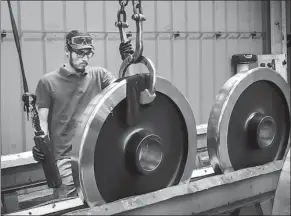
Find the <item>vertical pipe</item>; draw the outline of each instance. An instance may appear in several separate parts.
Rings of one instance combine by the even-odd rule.
[[[1,92],[2,88],[1,90],[2,87],[1,82],[2,84],[1,77],[1,72],[2,74],[1,65],[1,59],[2,59],[1,55],[2,49],[1,51],[2,39],[0,34],[0,147],[1,157],[2,155],[2,127],[3,129],[2,124],[2,117],[1,119],[2,115],[1,109],[2,107],[1,98],[2,90]],[[2,0],[0,0],[0,31],[2,31],[1,23],[2,19],[2,15],[1,10]],[[1,179],[0,181],[1,183]]]
[[[174,80],[174,73],[173,75],[174,71],[174,43],[175,39],[173,35],[171,37],[170,44],[171,42],[170,46],[170,50],[171,54],[170,53],[170,58],[171,72],[170,70],[171,78],[171,82],[175,81]],[[174,3],[173,1],[169,1],[170,7],[170,13],[171,11],[170,18],[170,22],[171,30],[173,33],[173,19],[174,9],[173,5]]]
[[[224,23],[225,21],[225,31],[228,32],[228,21],[227,23],[228,19],[228,4],[227,6],[228,1],[225,1],[225,5],[224,3],[225,9],[225,18]],[[234,70],[232,70],[232,67],[228,67],[229,63],[229,58],[225,58],[226,60],[225,65],[225,69],[226,69],[230,68],[231,72],[231,74],[234,74]],[[228,38],[224,39],[226,40],[225,43],[225,53],[228,54]]]
[[[216,69],[216,65],[218,62],[216,60],[216,39],[213,40],[212,48],[213,46],[212,56],[213,60],[212,67],[213,73],[212,71],[213,79],[213,96],[212,100],[215,101],[216,96],[217,92],[216,93],[217,86],[217,82],[216,73],[217,73]],[[215,1],[212,1],[212,22],[213,26],[212,27],[212,31],[214,32],[216,31],[216,27],[215,12]]]
[[[185,95],[186,93],[185,97],[188,98],[189,94],[189,66],[188,49],[189,43],[188,39],[189,40],[187,35],[186,34],[185,43],[185,62],[186,68],[185,66],[186,71],[185,78],[185,86],[186,84],[185,90],[186,88]],[[185,13],[185,29],[187,33],[188,31],[188,6],[187,2],[189,1],[185,1],[185,9],[184,7]]]
[[[103,2],[102,7],[103,5],[103,30],[105,34],[104,39],[104,67],[107,68],[108,68],[108,54],[107,50],[108,42],[108,36],[106,30],[107,32],[107,27],[106,12],[106,2],[105,0],[101,1]]]
[[[202,51],[202,39],[200,38],[198,39],[199,43],[199,84],[200,82],[199,90],[200,94],[199,99],[199,124],[202,124],[203,116],[203,107],[202,103],[203,99],[203,93],[202,84],[203,86],[202,77],[203,68]],[[200,0],[198,5],[199,9],[199,26],[198,31],[201,32],[202,30],[202,5],[201,7],[202,2]]]
[[[66,1],[65,0],[61,1],[63,2],[63,29],[65,33],[66,34],[68,30],[67,29],[67,20],[66,5]]]
[[[236,30],[237,32],[241,31],[240,20],[240,9],[239,5],[240,6],[238,1],[234,2],[236,3],[236,12],[237,10],[236,19]],[[241,52],[240,47],[240,41],[241,43],[239,36],[237,39],[236,48],[236,52],[239,53]],[[248,14],[244,14],[247,16],[248,16]],[[248,2],[243,2],[246,3]]]
[[[83,7],[84,21],[84,31],[87,32],[87,1],[85,0],[83,2]]]
[[[47,70],[46,57],[46,42],[45,27],[45,23],[44,6],[44,1],[41,1],[41,23],[42,27],[41,25],[42,35],[43,33],[42,38],[42,57],[43,61],[42,65],[43,75],[45,74]]]
[[[159,65],[159,36],[160,35],[156,34],[155,41],[155,65],[157,72],[158,73],[159,73],[159,69],[158,71]],[[155,0],[154,3],[154,16],[155,14],[154,26],[155,32],[158,32],[158,11],[157,7],[158,7],[157,1],[159,0]]]
[[[248,15],[250,18],[250,20],[254,20],[254,5],[255,3],[252,4],[252,2],[248,2]],[[248,51],[248,53],[253,54],[257,54],[255,53],[254,52],[253,46],[255,43],[251,36],[248,40],[249,40],[249,44],[250,44]],[[248,26],[249,31],[252,31],[256,29],[256,25],[255,22],[250,22],[249,21]]]
[[[67,15],[66,8],[67,10],[66,5],[66,1],[64,0],[62,1],[63,5],[63,18],[62,16],[63,20],[63,30],[65,34],[64,35],[64,48],[65,46],[65,38],[68,30],[67,29]],[[64,62],[66,62],[66,57],[64,53],[63,58],[64,56]]]
[[[262,2],[262,31],[266,33],[265,34],[263,37],[263,54],[271,54],[271,35],[270,18],[270,0],[265,0],[260,2]]]

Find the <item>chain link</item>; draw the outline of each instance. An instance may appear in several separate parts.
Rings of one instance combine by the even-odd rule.
[[[126,42],[127,39],[125,31],[125,28],[128,28],[127,18],[126,16],[125,7],[127,6],[128,2],[128,0],[124,1],[125,0],[119,0],[119,3],[121,7],[119,11],[117,13],[117,21],[115,22],[115,26],[119,28],[120,35],[121,41],[122,43]],[[123,18],[121,21],[121,16],[123,16]]]
[[[133,8],[134,15],[135,14],[143,14],[142,6],[141,1],[141,0],[136,1],[138,0],[132,0]]]
[[[129,0],[119,0],[119,5],[120,3],[121,8],[123,8],[127,6]]]
[[[136,23],[137,30],[136,39],[136,48],[134,53],[131,57],[133,63],[137,63],[141,56],[142,56],[143,48],[143,29],[142,22],[146,20],[145,16],[141,13],[143,13],[142,7],[141,0],[132,0],[133,9],[133,13],[132,18]],[[121,42],[123,43],[127,41],[127,37],[125,32],[125,28],[128,28],[128,24],[126,20],[127,19],[126,15],[125,8],[128,4],[128,0],[119,0],[120,8],[117,14],[117,20],[115,23],[115,27],[116,25],[119,29]],[[121,20],[121,15],[123,15],[123,20]]]

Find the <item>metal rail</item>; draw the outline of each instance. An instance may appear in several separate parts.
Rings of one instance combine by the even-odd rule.
[[[260,166],[244,169],[226,174],[213,176],[205,178],[185,184],[171,187],[150,193],[127,198],[92,208],[84,208],[84,205],[79,198],[66,201],[55,202],[48,205],[38,207],[27,210],[9,214],[7,215],[37,215],[60,214],[60,212],[66,215],[111,215],[115,214],[138,215],[160,214],[169,215],[175,214],[176,215],[209,214],[213,214],[227,212],[247,205],[265,203],[273,199],[276,190],[282,167],[284,161],[276,161],[271,163]],[[72,211],[73,208],[81,208],[80,210]]]
[[[266,36],[268,34],[265,32],[256,31],[250,32],[228,32],[220,31],[214,32],[208,31],[210,32],[204,31],[206,32],[198,31],[143,31],[144,39],[154,39],[158,38],[162,39],[171,38],[177,39],[179,38],[200,39],[233,39],[231,38],[239,39],[237,38],[244,39],[260,39]],[[50,39],[55,40],[59,39],[64,40],[64,35],[68,32],[62,31],[40,31],[28,30],[24,30],[19,32],[19,36],[24,39]],[[92,36],[93,38],[98,39],[102,39],[106,38],[119,40],[119,31],[88,31]],[[9,40],[13,39],[12,30],[2,30],[1,35],[2,40]],[[132,40],[136,39],[135,38],[136,31],[129,31],[125,34]]]

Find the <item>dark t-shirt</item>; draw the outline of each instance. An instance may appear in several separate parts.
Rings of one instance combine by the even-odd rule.
[[[60,69],[46,74],[39,80],[36,90],[36,95],[37,99],[36,104],[39,108],[48,108],[49,110],[48,125],[50,140],[55,150],[56,160],[68,157],[73,145],[71,142],[74,135],[77,124],[78,118],[85,110],[92,99],[106,87],[117,79],[107,70],[101,67],[87,67],[85,72],[80,76],[70,72],[63,67],[60,67]]]

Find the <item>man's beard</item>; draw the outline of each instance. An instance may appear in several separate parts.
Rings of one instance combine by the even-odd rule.
[[[85,70],[85,68],[81,69],[76,67],[73,63],[72,60],[72,56],[70,56],[69,62],[72,68],[74,68],[76,72],[83,73]]]

